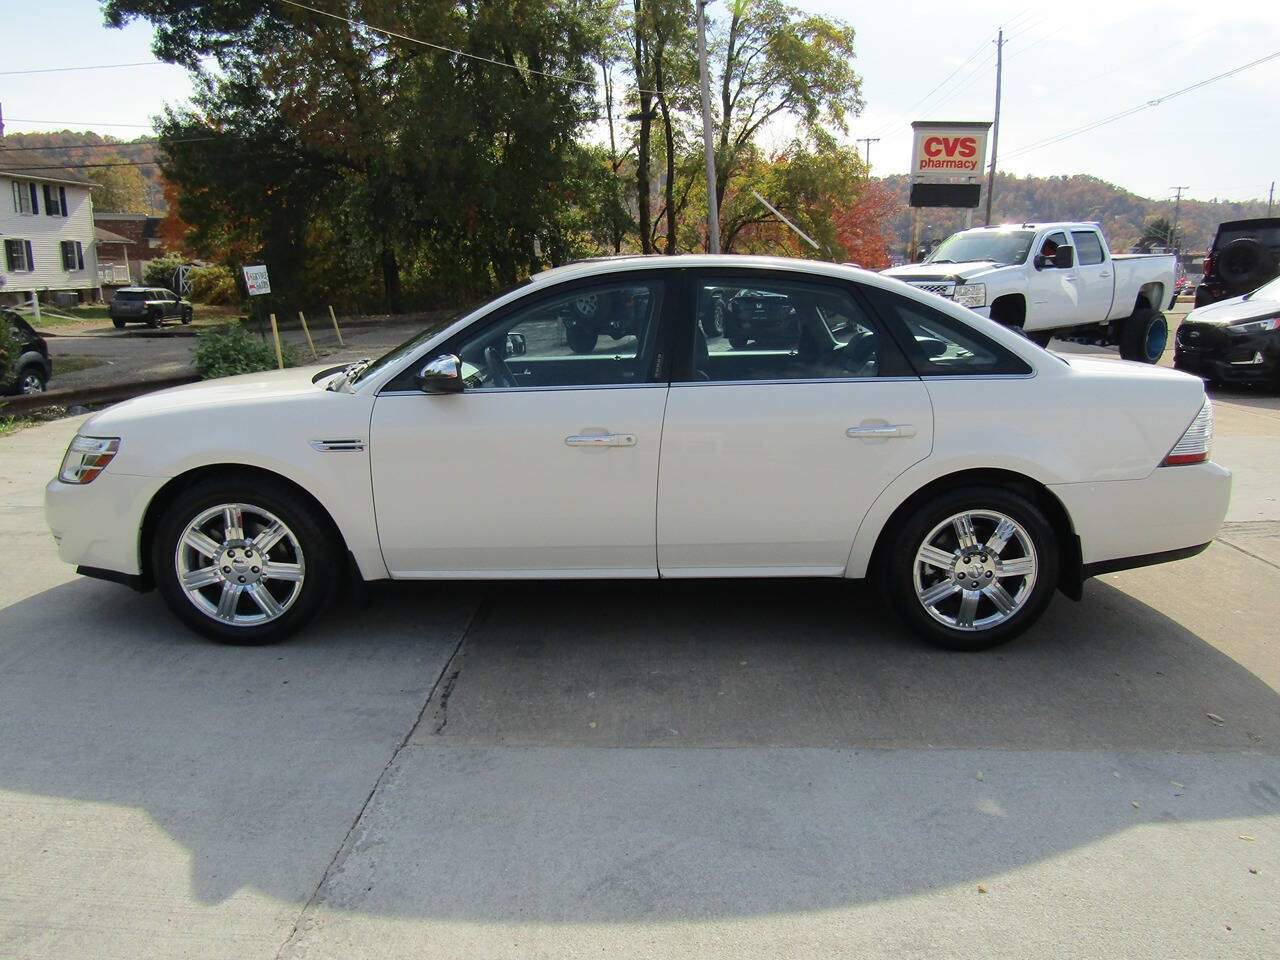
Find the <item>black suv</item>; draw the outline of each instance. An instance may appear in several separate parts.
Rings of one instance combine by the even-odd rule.
[[[122,328],[129,322],[143,322],[153,327],[161,327],[167,319],[176,319],[185,324],[190,324],[193,314],[193,308],[191,303],[180,298],[168,289],[156,288],[126,287],[116,291],[108,307],[108,314],[117,329]]]
[[[1259,218],[1221,223],[1212,245],[1204,260],[1204,278],[1196,289],[1195,306],[1200,307],[1250,292],[1280,274],[1280,218]]]
[[[52,365],[46,341],[19,315],[11,310],[0,311],[0,322],[9,323],[19,347],[19,355],[15,365],[16,377],[12,382],[0,385],[0,392],[11,394],[36,394],[44,391],[52,374]]]

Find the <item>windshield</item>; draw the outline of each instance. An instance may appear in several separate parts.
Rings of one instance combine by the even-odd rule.
[[[979,261],[987,260],[1002,264],[1020,264],[1025,262],[1035,236],[1034,231],[974,230],[954,234],[941,243],[924,262],[931,263]]]

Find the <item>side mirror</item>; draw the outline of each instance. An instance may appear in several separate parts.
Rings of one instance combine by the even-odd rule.
[[[506,336],[505,349],[505,357],[521,356],[525,355],[527,351],[526,335],[519,333],[508,333]]]
[[[436,394],[461,393],[464,386],[461,361],[458,356],[450,354],[438,356],[428,362],[420,371],[417,378],[420,389],[425,393]]]
[[[1051,260],[1042,254],[1036,254],[1033,258],[1033,265],[1036,270],[1044,270]]]
[[[1060,246],[1057,251],[1055,259],[1055,264],[1057,268],[1064,269],[1074,267],[1074,252],[1073,248],[1065,246]]]

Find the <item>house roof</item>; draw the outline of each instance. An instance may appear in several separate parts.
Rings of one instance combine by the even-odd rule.
[[[99,227],[95,227],[95,240],[99,242],[133,244],[134,241]]]
[[[95,186],[94,182],[81,176],[66,168],[54,168],[41,166],[33,168],[14,167],[0,161],[0,176],[20,177],[24,179],[81,186]]]

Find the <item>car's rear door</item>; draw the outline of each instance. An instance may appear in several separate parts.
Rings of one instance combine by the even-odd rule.
[[[562,284],[545,293],[532,293],[462,333],[432,353],[455,353],[462,359],[466,386],[461,394],[425,395],[413,385],[416,364],[382,390],[375,403],[371,426],[371,458],[378,530],[385,562],[394,577],[656,577],[655,506],[659,447],[668,376],[663,321],[667,270],[614,276],[593,282]],[[566,323],[577,300],[595,295],[600,309],[626,311],[615,326],[639,333],[602,338],[592,353],[578,355],[566,342]]]
[[[873,501],[897,475],[930,453],[934,420],[926,388],[851,284],[840,280],[777,272],[719,270],[694,273],[684,291],[679,340],[691,354],[668,395],[658,485],[658,564],[663,577],[750,575],[839,575],[845,568],[855,533]],[[723,336],[706,337],[702,330],[715,327],[698,313],[713,309],[715,289],[728,299],[745,290],[784,298],[797,314],[794,328],[763,345],[736,350]]]
[[[1090,229],[1072,230],[1071,236],[1075,249],[1075,282],[1078,293],[1078,320],[1083,323],[1104,322],[1111,311],[1115,282],[1114,272],[1101,237],[1097,231]]]

